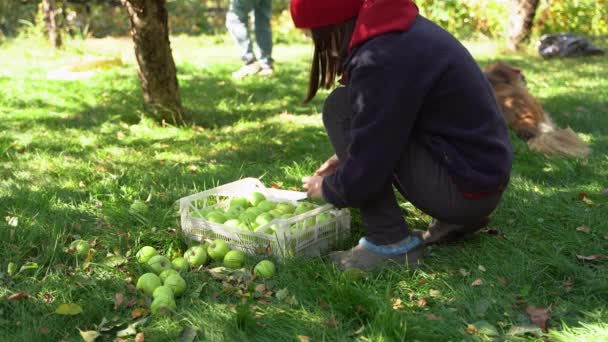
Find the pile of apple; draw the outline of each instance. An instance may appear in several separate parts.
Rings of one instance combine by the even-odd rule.
[[[304,201],[299,202],[295,205],[287,201],[275,202],[268,200],[261,192],[252,192],[249,196],[232,198],[225,209],[221,207],[217,206],[211,209],[200,209],[200,215],[208,221],[245,230],[253,231],[260,227],[268,224],[275,219],[287,219],[304,213],[316,208],[315,204]],[[307,218],[304,223],[299,228],[308,227],[320,223],[325,222],[332,218],[331,214],[324,212],[315,217]],[[272,224],[263,233],[270,234],[275,233],[278,225]],[[298,229],[297,225],[293,225],[291,228],[293,232]]]
[[[245,253],[239,250],[231,250],[229,245],[223,240],[217,239],[209,243],[190,247],[183,255],[172,260],[165,256],[159,254],[155,248],[150,246],[144,246],[135,254],[139,263],[146,265],[150,272],[144,274],[139,277],[136,286],[138,290],[153,298],[150,307],[152,314],[165,314],[176,309],[175,298],[181,296],[187,288],[187,284],[181,275],[190,269],[202,266],[210,259],[217,262],[222,262],[224,267],[231,269],[237,269],[242,267],[245,257]],[[261,260],[254,268],[253,273],[263,278],[273,277],[275,273],[275,264],[268,260]]]

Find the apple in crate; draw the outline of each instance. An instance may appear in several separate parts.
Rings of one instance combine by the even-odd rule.
[[[269,211],[276,208],[277,204],[271,201],[267,200],[263,200],[256,206],[264,211]]]
[[[197,267],[202,265],[206,262],[207,258],[207,254],[203,246],[192,246],[185,252],[184,257],[192,267]]]
[[[283,213],[288,213],[290,214],[294,212],[295,208],[296,207],[292,204],[288,202],[281,202],[277,204],[276,209]]]
[[[275,218],[269,213],[263,213],[259,215],[256,218],[255,222],[260,226],[267,224],[273,220]]]
[[[165,256],[161,255],[155,255],[148,260],[147,264],[148,266],[154,273],[159,274],[165,270],[173,268],[172,267],[171,260]]]
[[[237,207],[246,208],[250,206],[250,203],[248,199],[243,197],[236,197],[231,200],[229,206],[230,209]]]
[[[265,195],[259,192],[252,192],[247,198],[252,206],[256,206],[262,201],[266,199]]]
[[[299,215],[311,210],[315,208],[315,205],[311,203],[307,202],[300,202],[297,206],[294,211],[294,215]]]
[[[206,217],[208,221],[220,224],[223,224],[227,219],[223,212],[218,211],[214,211],[210,213],[206,216]]]
[[[208,246],[207,253],[213,260],[218,261],[223,260],[226,254],[230,251],[230,247],[229,246],[224,240],[220,239],[216,239]]]
[[[230,219],[226,221],[225,220],[224,225],[232,227],[238,227],[241,221],[238,219]]]

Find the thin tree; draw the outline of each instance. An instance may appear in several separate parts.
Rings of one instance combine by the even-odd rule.
[[[62,39],[60,29],[57,22],[57,8],[55,0],[42,0],[40,5],[40,9],[42,12],[45,24],[45,27],[51,44],[53,48],[57,49],[61,48],[62,44]]]
[[[533,25],[534,18],[536,14],[539,3],[539,0],[510,0],[510,11],[511,9],[508,28],[508,38],[507,45],[509,49],[514,51],[519,49],[522,43],[523,43],[529,39]]]
[[[176,72],[176,68],[170,45],[168,22],[168,16],[165,0],[121,0],[129,15],[131,27],[131,34],[134,42],[135,54],[138,64],[138,73],[143,94],[145,109],[168,123],[178,124],[183,122],[183,111]]]

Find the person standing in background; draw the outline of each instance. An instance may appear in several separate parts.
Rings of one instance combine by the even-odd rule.
[[[241,58],[245,65],[231,75],[235,79],[241,79],[248,76],[256,74],[262,76],[270,76],[273,72],[272,45],[272,31],[271,27],[272,5],[271,0],[231,0],[226,19],[226,25],[230,33],[235,40],[241,54]],[[252,11],[254,14],[254,25],[255,40],[260,52],[259,58],[256,58],[250,36],[249,16]]]

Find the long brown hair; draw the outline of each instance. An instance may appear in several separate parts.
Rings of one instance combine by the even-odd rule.
[[[304,102],[306,103],[312,100],[316,94],[319,88],[329,89],[333,86],[335,79],[343,74],[343,65],[348,55],[348,49],[353,30],[355,25],[356,19],[351,20],[338,24],[312,29],[311,32],[314,45],[314,51],[310,75],[308,94]]]

